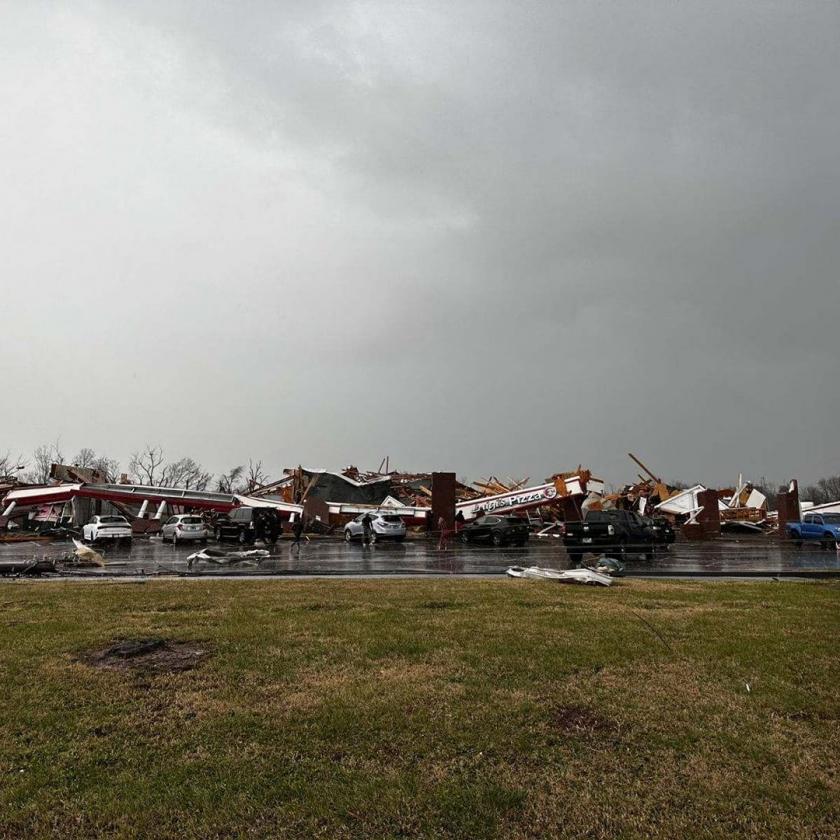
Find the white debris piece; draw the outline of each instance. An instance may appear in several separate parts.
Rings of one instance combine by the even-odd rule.
[[[73,542],[75,547],[74,554],[78,560],[104,567],[105,565],[104,557],[93,548],[78,540],[73,537]]]
[[[689,515],[700,509],[697,497],[699,493],[707,489],[702,485],[694,485],[696,486],[679,491],[664,501],[655,506],[656,510],[675,515]]]
[[[201,550],[192,554],[187,556],[188,564],[191,567],[194,561],[199,560],[210,562],[223,565],[237,562],[241,560],[266,557],[270,556],[270,551],[263,549],[256,549],[237,551],[223,551],[218,549],[208,548],[202,548]]]
[[[589,569],[582,568],[563,571],[533,566],[527,568],[514,566],[507,569],[507,575],[511,577],[532,579],[553,580],[563,583],[574,583],[609,586],[613,583],[612,578],[608,575]]]

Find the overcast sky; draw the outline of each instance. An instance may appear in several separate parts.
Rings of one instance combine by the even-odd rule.
[[[89,445],[123,461],[144,443],[161,444],[172,458],[190,454],[214,472],[260,457],[274,474],[287,465],[376,467],[387,453],[399,469],[448,469],[473,478],[490,473],[541,478],[582,463],[614,484],[634,478],[633,450],[665,477],[723,485],[744,477],[809,480],[840,471],[840,329],[840,5],[832,0],[629,2],[345,2],[37,2],[0,2],[0,239],[2,250],[0,450],[24,451],[59,436],[67,453]]]

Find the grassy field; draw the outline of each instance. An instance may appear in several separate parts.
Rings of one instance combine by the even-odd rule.
[[[8,583],[0,585],[0,837],[548,837],[839,836],[840,826],[840,585],[625,581],[610,589],[592,589],[525,580],[312,581],[178,581],[129,584]],[[90,654],[122,638],[157,637],[191,644],[198,653],[190,670],[166,670],[184,660],[126,660],[112,669]]]

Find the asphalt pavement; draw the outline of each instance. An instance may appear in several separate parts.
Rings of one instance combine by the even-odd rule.
[[[217,575],[341,575],[364,576],[401,575],[499,575],[511,566],[538,566],[562,570],[571,566],[560,540],[532,538],[524,548],[463,545],[454,543],[439,551],[436,542],[416,538],[403,543],[347,544],[338,539],[313,539],[297,548],[285,539],[270,549],[269,557],[229,558],[220,563],[201,560],[188,561],[189,555],[201,549],[201,545],[172,545],[157,538],[140,537],[127,548],[98,547],[105,557],[105,568],[83,569],[84,576]],[[766,537],[748,537],[707,542],[679,542],[650,559],[630,554],[626,561],[626,573],[647,576],[731,576],[736,577],[840,574],[840,552],[807,545],[801,548]],[[60,559],[74,550],[70,541],[0,543],[0,568],[5,562],[29,559]],[[210,542],[208,547],[236,552],[240,546]]]

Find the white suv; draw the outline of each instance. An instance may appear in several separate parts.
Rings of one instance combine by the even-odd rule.
[[[90,543],[106,540],[118,542],[122,540],[130,541],[132,537],[132,531],[131,526],[125,517],[117,515],[98,515],[93,517],[92,521],[83,527],[83,539]]]
[[[355,539],[364,539],[364,527],[362,523],[364,517],[369,515],[371,520],[371,541],[390,539],[402,542],[406,535],[406,526],[404,520],[398,515],[373,512],[361,514],[347,524],[344,529],[345,541],[350,542]]]

